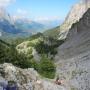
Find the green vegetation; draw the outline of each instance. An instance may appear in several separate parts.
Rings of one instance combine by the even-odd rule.
[[[57,52],[54,46],[51,45],[50,47],[48,44],[44,44],[43,40],[42,42],[40,42],[37,46],[36,44],[35,48],[38,52],[40,54],[47,54],[48,56],[48,53],[55,55]]]
[[[43,36],[39,35],[33,35],[35,36],[31,37],[33,39],[29,39],[29,40],[28,44],[26,41],[26,45],[24,42],[24,45],[28,46],[26,47],[28,48],[32,47],[36,49],[36,51],[40,54],[41,58],[40,62],[37,63],[33,58],[32,54],[32,50],[31,49],[27,51],[29,52],[27,54],[28,60],[28,64],[33,68],[39,72],[41,76],[45,76],[44,77],[53,79],[55,76],[55,70],[56,72],[55,67],[53,60],[53,58],[56,54],[57,54],[57,47],[63,43],[64,43],[64,40],[60,40],[60,41],[56,39],[54,39],[51,37],[46,37],[42,35]],[[54,56],[52,57],[50,57],[48,56],[50,55]]]
[[[47,36],[57,39],[59,35],[60,31],[60,26],[56,26],[58,27],[45,31],[43,34],[46,36]]]
[[[6,42],[2,41],[4,42],[0,42],[0,62],[1,64],[6,62],[7,63],[11,63],[19,67],[23,68],[27,68],[31,67],[31,62],[29,62],[30,56],[29,59],[23,54],[22,53],[18,53],[18,52],[15,48],[14,46],[9,46],[11,45],[7,46]]]
[[[11,40],[11,45],[12,43],[15,47],[16,46],[20,44],[25,41],[31,41],[40,37],[40,36],[44,36],[43,35],[42,33],[38,33],[29,37],[21,38],[17,38],[13,40]]]
[[[21,68],[33,68],[39,72],[41,76],[52,79],[55,77],[55,73],[56,69],[53,61],[53,58],[57,53],[57,47],[63,43],[65,41],[63,40],[60,41],[52,37],[46,36],[45,36],[41,33],[37,33],[39,34],[36,34],[28,38],[22,39],[24,38],[19,38],[13,41],[12,40],[12,44],[9,44],[1,40],[0,41],[0,63],[12,63],[12,64]],[[40,62],[36,62],[34,59],[32,53],[34,47],[39,54],[40,54],[41,58]],[[52,55],[53,57],[49,57],[49,55]],[[21,51],[21,52],[18,51],[22,50]],[[17,50],[16,48],[17,45]],[[57,28],[59,28],[58,26]],[[25,52],[27,53],[24,53]]]
[[[42,76],[52,79],[55,77],[55,73],[56,69],[55,71],[55,65],[53,61],[48,59],[46,56],[42,56],[42,58],[41,58],[38,71]]]
[[[35,46],[36,51],[40,54],[46,54],[48,57],[48,54],[55,55],[57,54],[57,47],[63,43],[64,43],[64,40],[60,40],[60,41],[52,38],[48,38],[49,42],[47,43],[46,44],[45,42],[45,38],[44,41],[42,41],[36,45]],[[46,41],[47,42],[47,39]]]
[[[33,35],[27,39],[30,41],[38,38],[44,35],[41,33],[36,33],[38,34]]]
[[[3,41],[0,41],[0,64],[5,63],[5,62],[8,63],[12,63],[12,64],[21,68],[33,68],[39,72],[42,76],[49,78],[54,78],[55,74],[55,67],[54,62],[48,59],[47,57],[43,56],[42,57],[39,63],[36,62],[33,58],[33,56],[29,57],[27,57],[22,53],[18,53],[18,52],[15,48],[14,46],[10,45],[7,43]]]
[[[15,46],[16,46],[21,43],[25,41],[27,38],[15,38],[17,39],[10,40],[10,43],[14,45]]]

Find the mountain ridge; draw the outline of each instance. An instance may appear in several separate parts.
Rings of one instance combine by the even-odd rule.
[[[67,82],[69,90],[72,88],[74,88],[74,90],[89,90],[90,86],[90,76],[89,78],[90,72],[89,68],[90,58],[90,9],[87,10],[87,11],[78,22],[74,23],[71,27],[69,31],[65,42],[60,46],[59,47],[57,50],[58,50],[58,55],[57,53],[55,60],[56,58],[57,68],[57,73],[60,77],[60,78],[64,77]],[[87,82],[86,80],[87,78]]]
[[[63,39],[61,38],[65,39],[67,35],[70,28],[71,28],[72,24],[77,22],[81,19],[79,18],[82,18],[83,14],[88,10],[89,7],[90,9],[90,1],[88,0],[82,0],[80,1],[74,5],[73,6],[71,9],[64,22],[60,27],[60,30],[59,39]],[[64,33],[64,34],[63,35],[63,33]]]

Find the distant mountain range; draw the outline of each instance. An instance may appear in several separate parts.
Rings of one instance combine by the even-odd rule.
[[[0,38],[9,38],[13,37],[13,38],[21,35],[22,36],[26,34],[28,33],[24,32],[15,26],[15,25],[12,19],[8,13],[3,9],[0,9]]]
[[[42,30],[46,27],[44,25],[37,22],[26,20],[28,19],[17,19],[17,21],[16,19],[14,23],[16,27],[24,31],[25,32],[32,33],[32,34],[40,31],[41,30]]]
[[[19,18],[14,20],[4,9],[0,8],[0,38],[10,38],[14,37],[13,38],[17,37],[21,37],[25,36],[23,37],[30,36],[37,33],[38,32],[43,32],[45,30],[55,27],[59,24],[59,21],[55,21],[54,23],[54,21],[50,21],[46,22],[46,21],[39,23],[41,22],[37,22],[22,18]]]

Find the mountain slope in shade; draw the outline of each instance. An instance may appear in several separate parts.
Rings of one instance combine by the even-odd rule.
[[[18,33],[20,33],[20,30],[16,29],[10,16],[6,11],[5,9],[1,8],[0,9],[0,30],[3,30],[3,32],[15,34]]]
[[[60,27],[60,38],[58,39],[65,38],[66,38],[66,36],[73,23],[77,23],[75,22],[79,21],[80,17],[81,19],[83,15],[87,10],[89,7],[90,9],[90,0],[81,0],[73,6],[69,13],[64,22]]]
[[[2,8],[0,8],[0,38],[7,38],[5,39],[9,38],[13,38],[11,37],[15,38],[14,37],[26,35],[26,33],[25,33],[21,30],[15,27],[14,23],[9,14]]]
[[[4,19],[0,19],[0,29],[4,31],[3,32],[15,34],[22,32],[18,29],[16,29],[14,25],[9,22],[9,21]]]
[[[64,44],[61,45],[58,49],[58,53],[56,57],[57,67],[57,72],[60,76],[60,78],[64,77],[65,81],[67,81],[66,83],[68,88],[70,89],[68,90],[89,90],[90,88],[90,65],[89,67],[90,63],[90,8],[77,23],[73,24],[67,36],[67,38]]]

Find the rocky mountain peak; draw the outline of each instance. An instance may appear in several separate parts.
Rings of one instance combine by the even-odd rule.
[[[82,17],[86,11],[90,8],[90,0],[81,0],[73,6],[65,20],[65,21],[60,27],[60,38],[66,38],[67,34],[73,23],[75,23],[81,19],[79,18],[83,18]],[[65,34],[62,34],[63,33]]]
[[[8,14],[4,8],[0,8],[0,19],[3,19],[10,20],[10,15]]]

